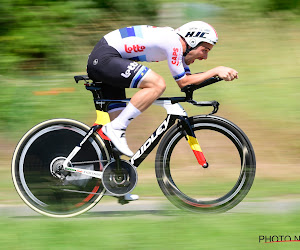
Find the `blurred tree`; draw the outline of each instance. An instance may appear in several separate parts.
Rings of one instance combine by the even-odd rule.
[[[102,8],[111,11],[111,14],[117,14],[115,13],[121,14],[121,16],[127,15],[130,16],[130,15],[138,17],[145,17],[148,19],[153,19],[157,16],[158,8],[158,2],[153,0],[129,0],[125,1],[117,0],[93,0],[98,8]]]
[[[247,13],[254,13],[263,14],[265,18],[265,13],[268,12],[273,13],[271,12],[290,11],[288,12],[299,14],[300,10],[300,0],[244,0],[201,0],[201,2],[207,2],[207,3],[222,7],[222,8],[230,10],[230,15],[239,14],[247,18]],[[235,13],[231,12],[235,9]]]
[[[27,70],[46,69],[69,69],[71,65],[64,55],[66,51],[71,49],[67,45],[70,34],[75,26],[81,28],[82,24],[93,17],[101,20],[101,16],[110,17],[111,19],[123,19],[127,17],[140,17],[154,19],[157,13],[157,2],[153,2],[149,0],[129,0],[125,2],[120,0],[87,0],[89,1],[80,0],[0,0],[0,42],[6,46],[0,46],[0,73],[6,73],[10,71],[15,73],[17,69]]]
[[[269,10],[271,11],[288,10],[295,10],[299,12],[300,2],[300,0],[269,0],[267,5]]]
[[[19,69],[24,69],[29,70],[53,68],[60,67],[63,61],[60,51],[64,48],[63,37],[65,28],[70,27],[74,21],[73,12],[76,5],[72,5],[70,1],[53,1],[39,0],[35,1],[25,0],[1,0],[0,37],[1,41],[5,42],[5,46],[1,46],[0,50],[1,56],[1,64],[0,71],[5,72],[10,71],[15,72]]]

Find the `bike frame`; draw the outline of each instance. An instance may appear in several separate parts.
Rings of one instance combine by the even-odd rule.
[[[176,120],[180,120],[178,124],[181,128],[198,162],[204,168],[208,167],[208,163],[207,163],[198,141],[194,133],[186,112],[178,102],[186,102],[198,106],[213,106],[214,110],[209,114],[213,114],[218,111],[219,103],[216,101],[212,101],[198,102],[193,100],[193,91],[200,88],[207,86],[222,80],[217,77],[212,77],[198,85],[189,85],[182,88],[182,92],[185,92],[186,97],[182,97],[160,98],[155,101],[154,104],[161,106],[167,110],[167,116],[165,119],[133,156],[130,160],[131,164],[137,168],[159,142],[163,135],[175,124]],[[101,127],[110,121],[109,115],[107,111],[109,103],[129,102],[131,99],[116,100],[104,99],[101,90],[101,82],[95,82],[89,83],[89,77],[85,75],[81,75],[79,76],[73,76],[77,84],[80,80],[84,80],[86,89],[92,92],[97,115],[96,121],[82,141],[72,151],[63,163],[63,169],[67,171],[79,173],[97,178],[102,178],[102,172],[83,169],[73,167],[71,163],[72,158],[79,152],[83,144],[90,136],[96,132],[101,136],[110,151],[111,159],[117,161],[117,165],[120,162],[119,153],[117,153],[109,138],[102,133]]]
[[[176,120],[179,120],[179,123],[184,131],[186,138],[198,161],[201,166],[205,167],[206,161],[197,139],[192,129],[186,112],[182,106],[178,102],[186,99],[179,97],[173,98],[159,98],[153,103],[162,107],[167,111],[167,116],[164,120],[148,138],[138,150],[130,159],[131,164],[138,168],[141,163],[150,153],[155,147],[166,132],[175,124]],[[94,99],[95,102],[97,117],[96,121],[82,141],[73,150],[67,158],[63,165],[64,170],[79,173],[97,178],[102,178],[102,172],[71,167],[68,166],[72,159],[79,151],[84,143],[94,132],[98,132],[102,139],[109,141],[109,139],[101,132],[101,127],[109,121],[109,114],[106,112],[108,104],[112,102],[129,102],[131,99],[117,100]]]

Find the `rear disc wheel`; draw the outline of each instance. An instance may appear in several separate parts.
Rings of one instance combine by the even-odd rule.
[[[77,173],[73,173],[62,169],[62,165],[69,154],[82,140],[89,130],[89,127],[84,124],[74,120],[64,119],[53,119],[37,125],[27,132],[20,141],[17,146],[13,156],[12,167],[12,175],[14,184],[18,193],[25,203],[38,212],[44,215],[55,217],[69,217],[81,214],[94,206],[102,197],[105,191],[101,181],[102,180]],[[75,167],[89,170],[102,171],[109,158],[108,152],[101,138],[94,133],[83,145],[81,149],[67,166],[71,167]]]

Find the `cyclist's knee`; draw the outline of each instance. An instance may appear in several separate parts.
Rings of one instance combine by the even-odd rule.
[[[166,88],[166,84],[164,79],[160,76],[159,76],[155,83],[155,86],[160,95],[164,92]]]
[[[157,93],[157,95],[161,95],[165,90],[166,89],[166,85],[165,80],[161,76],[156,73],[152,71],[150,72],[149,72],[143,81],[140,86],[140,88],[150,88],[156,91]]]

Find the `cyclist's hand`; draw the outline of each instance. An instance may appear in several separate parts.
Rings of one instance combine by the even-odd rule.
[[[220,66],[216,68],[215,67],[217,75],[221,78],[226,81],[231,81],[235,79],[238,79],[238,72],[235,70],[231,68],[222,66]]]

